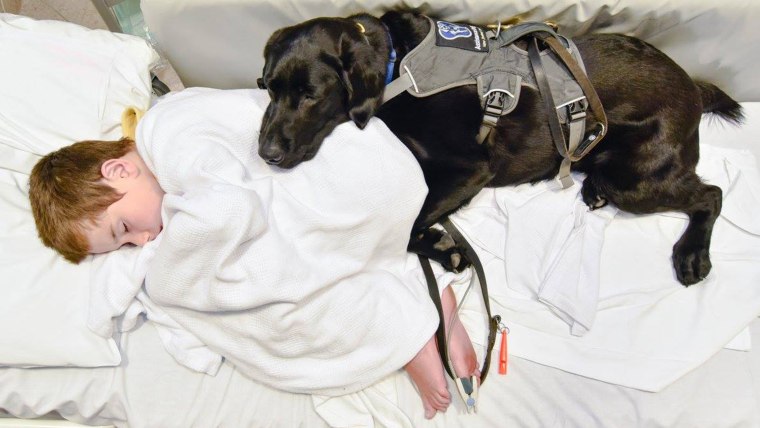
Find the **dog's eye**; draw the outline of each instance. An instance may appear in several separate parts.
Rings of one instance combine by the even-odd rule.
[[[305,86],[298,87],[298,91],[299,95],[302,99],[311,100],[315,99],[313,91],[309,88]]]

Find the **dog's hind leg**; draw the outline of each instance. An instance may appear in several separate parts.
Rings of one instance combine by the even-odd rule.
[[[585,204],[592,210],[602,208],[608,204],[607,198],[593,176],[589,176],[584,180],[581,192],[582,198]]]
[[[722,190],[717,186],[705,184],[692,170],[673,180],[656,181],[648,180],[641,181],[635,190],[622,191],[595,177],[591,180],[586,179],[582,193],[586,203],[598,201],[599,197],[592,197],[586,201],[586,195],[598,195],[617,205],[622,210],[634,213],[643,214],[667,211],[680,211],[688,215],[689,219],[688,225],[680,238],[673,247],[672,260],[678,281],[687,286],[694,284],[705,278],[712,268],[709,251],[713,225],[721,210],[722,202]],[[644,193],[640,188],[647,188]]]
[[[673,248],[673,262],[678,279],[683,284],[687,286],[700,281],[708,274],[712,267],[709,255],[709,250],[713,226],[720,212],[722,204],[722,191],[719,187],[699,182],[694,188],[690,189],[690,204],[683,210],[689,217],[688,226]]]

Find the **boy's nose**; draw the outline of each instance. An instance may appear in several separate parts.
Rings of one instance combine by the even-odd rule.
[[[134,244],[138,246],[143,246],[148,242],[151,240],[150,232],[146,231],[141,233],[135,237]]]

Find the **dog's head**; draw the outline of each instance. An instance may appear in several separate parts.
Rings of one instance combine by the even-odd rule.
[[[266,162],[285,168],[291,168],[314,157],[326,136],[339,124],[351,120],[360,128],[364,128],[380,104],[385,83],[386,62],[388,57],[387,36],[380,21],[368,15],[358,15],[348,18],[319,18],[279,30],[270,37],[264,50],[265,62],[263,77],[259,79],[259,87],[267,89],[271,100],[262,121],[258,152]]]

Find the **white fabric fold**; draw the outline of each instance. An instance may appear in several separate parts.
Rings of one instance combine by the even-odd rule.
[[[140,268],[119,262],[122,273],[133,278],[129,287],[104,293],[120,303],[107,305],[101,312],[112,315],[133,303],[126,297],[137,296],[151,319],[162,327],[162,341],[179,362],[210,374],[216,371],[222,355],[250,377],[275,388],[301,393],[342,394],[362,389],[405,365],[432,335],[439,321],[415,260],[406,253],[409,232],[427,192],[422,174],[412,155],[379,120],[373,119],[362,132],[351,123],[340,125],[325,142],[316,157],[289,171],[267,166],[257,155],[258,128],[269,98],[265,91],[220,91],[197,88],[170,96],[149,110],[137,128],[138,149],[166,192],[162,210],[164,229],[159,238],[140,253]],[[145,294],[138,294],[140,269],[145,269]]]
[[[556,257],[552,261],[539,288],[537,297],[539,301],[547,305],[570,326],[570,332],[575,336],[581,336],[592,328],[597,310],[599,287],[600,260],[604,234],[604,230],[617,212],[616,208],[608,206],[591,212],[578,195],[573,204],[572,218],[572,228],[562,242],[555,243]],[[552,206],[546,206],[546,210],[551,210]]]
[[[489,281],[494,313],[500,313],[510,328],[510,354],[599,380],[649,391],[658,391],[705,361],[723,346],[747,350],[748,344],[740,334],[760,310],[760,237],[754,233],[760,218],[760,170],[749,151],[714,147],[702,144],[698,172],[706,181],[717,184],[724,189],[724,206],[714,229],[711,247],[712,273],[699,284],[686,288],[676,281],[671,260],[672,247],[684,229],[687,219],[683,214],[635,215],[619,212],[603,231],[598,288],[592,327],[578,338],[574,318],[571,328],[556,306],[539,299],[545,279],[546,267],[558,250],[554,245],[543,247],[536,239],[574,245],[566,240],[558,239],[558,231],[572,229],[561,224],[568,214],[543,216],[521,209],[540,197],[549,198],[541,204],[551,211],[573,212],[574,199],[557,192],[542,192],[539,188],[517,189],[519,194],[506,200],[518,208],[509,210],[502,221],[508,229],[505,256],[497,257],[490,251],[480,251]],[[554,288],[567,295],[566,308],[583,307],[583,298],[573,301],[576,291],[572,280]],[[467,218],[477,218],[483,204],[465,208]],[[597,239],[589,235],[590,243],[599,246]],[[473,236],[485,232],[468,230]]]
[[[569,326],[569,332],[580,337],[592,328],[596,314],[599,288],[599,265],[605,228],[618,212],[612,205],[591,212],[579,196],[583,176],[573,174],[574,185],[562,191],[553,190],[552,184],[548,182],[484,190],[464,209],[454,214],[451,219],[463,228],[463,232],[476,247],[502,262],[500,278],[506,275],[506,285],[526,298],[534,299],[544,304]]]

